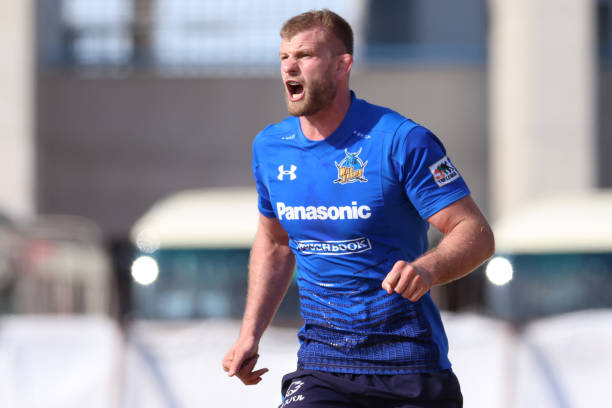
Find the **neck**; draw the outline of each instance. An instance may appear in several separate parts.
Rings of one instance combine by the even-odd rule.
[[[334,132],[340,125],[347,113],[351,103],[351,92],[347,89],[341,92],[339,91],[331,104],[327,107],[312,115],[299,117],[302,131],[307,139],[315,141],[324,140]]]

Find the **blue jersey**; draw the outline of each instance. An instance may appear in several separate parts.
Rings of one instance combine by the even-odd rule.
[[[356,98],[352,92],[351,105],[345,118],[336,131],[323,141],[311,141],[302,134],[299,118],[291,116],[278,124],[270,125],[256,136],[253,147],[253,167],[259,198],[259,210],[265,217],[276,217],[290,236],[289,244],[296,258],[302,317],[305,323],[298,335],[301,345],[298,354],[298,368],[362,374],[402,374],[440,371],[449,368],[447,341],[438,310],[428,293],[415,303],[395,294],[389,295],[381,287],[381,283],[397,260],[412,261],[427,250],[427,218],[469,193],[467,186],[447,156],[443,145],[430,131],[393,111]]]

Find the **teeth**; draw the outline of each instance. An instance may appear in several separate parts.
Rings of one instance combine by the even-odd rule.
[[[288,84],[292,86],[296,86],[300,84],[295,81],[289,81]]]

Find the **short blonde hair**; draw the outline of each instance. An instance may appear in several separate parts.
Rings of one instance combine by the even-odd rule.
[[[353,32],[349,23],[339,15],[326,8],[321,10],[313,10],[299,14],[291,18],[284,23],[280,32],[281,38],[290,39],[297,34],[312,28],[321,27],[327,32],[335,37],[343,44],[345,53],[353,54]]]

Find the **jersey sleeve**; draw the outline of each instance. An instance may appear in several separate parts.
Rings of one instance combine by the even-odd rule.
[[[422,218],[426,219],[452,203],[470,194],[469,189],[456,167],[451,162],[442,143],[432,132],[421,126],[416,126],[405,130],[402,135],[402,125],[396,134],[399,138],[394,154],[394,164],[399,180],[407,196]]]
[[[269,191],[264,178],[263,169],[260,165],[257,144],[257,137],[253,144],[253,151],[252,168],[258,194],[258,207],[261,214],[269,218],[275,217],[269,194]]]

